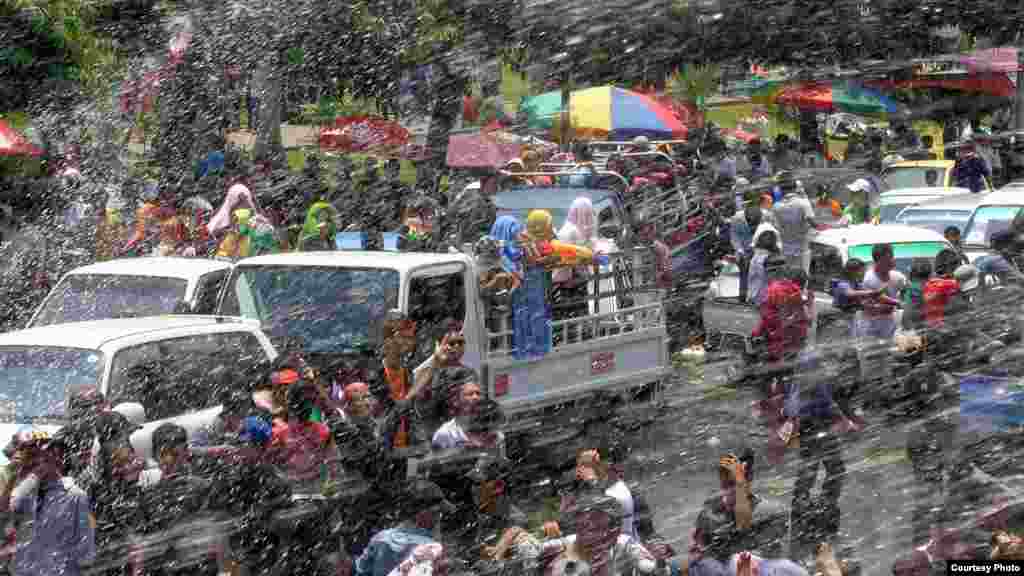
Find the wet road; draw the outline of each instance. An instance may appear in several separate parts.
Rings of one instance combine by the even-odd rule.
[[[703,502],[718,491],[717,459],[724,452],[752,446],[757,455],[754,489],[762,497],[778,499],[789,508],[799,457],[796,450],[788,450],[780,464],[771,465],[765,456],[770,431],[752,415],[751,405],[758,397],[753,388],[740,389],[723,385],[723,365],[707,365],[702,381],[677,380],[668,397],[671,410],[661,421],[632,437],[633,459],[628,470],[631,480],[645,485],[658,530],[684,555],[690,534]],[[847,438],[843,454],[847,470],[840,503],[841,518],[837,557],[858,561],[863,575],[888,574],[894,559],[908,555],[911,538],[910,512],[912,472],[905,448],[906,428],[878,422],[869,417],[866,429]],[[824,471],[820,471],[813,495],[819,492]]]

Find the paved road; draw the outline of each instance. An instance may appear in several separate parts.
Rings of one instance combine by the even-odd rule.
[[[717,459],[725,451],[744,446],[753,446],[759,459],[755,489],[760,495],[780,499],[787,505],[791,500],[798,456],[795,451],[786,454],[781,464],[772,467],[763,456],[769,432],[754,419],[749,405],[757,398],[753,390],[723,386],[721,365],[705,368],[703,381],[691,382],[678,381],[670,397],[671,410],[668,416],[633,439],[634,462],[630,467],[631,479],[643,482],[656,517],[656,526],[681,551],[686,551],[689,535],[703,502],[718,490]],[[843,453],[848,469],[841,500],[841,533],[839,546],[850,548],[858,559],[864,575],[887,574],[895,558],[906,555],[910,540],[909,510],[911,469],[905,451],[905,430],[874,423],[870,423],[865,431],[849,438]]]

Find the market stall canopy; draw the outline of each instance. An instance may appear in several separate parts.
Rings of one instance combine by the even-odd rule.
[[[409,142],[409,133],[407,129],[392,121],[377,116],[352,116],[336,118],[333,128],[325,128],[320,132],[319,141],[320,148],[324,149],[351,152],[396,153]]]
[[[937,88],[972,93],[979,93],[1008,98],[1013,98],[1017,90],[1005,72],[981,72],[960,77],[923,77],[897,81],[870,81],[866,83],[871,87],[884,90]]]
[[[997,47],[973,52],[963,57],[962,61],[967,67],[968,71],[972,73],[983,72],[1016,73],[1022,69],[1018,57],[1018,47]]]
[[[16,131],[4,120],[0,119],[0,156],[41,156],[43,151],[31,143],[28,138]]]
[[[521,151],[521,140],[518,136],[505,132],[476,132],[467,134],[455,134],[450,136],[447,151],[446,162],[449,167],[456,168],[499,168],[511,160],[520,157]]]
[[[625,140],[641,135],[661,139],[684,138],[687,133],[687,128],[672,111],[649,96],[610,86],[605,86],[576,91],[570,95],[569,112],[574,135],[579,138],[596,138],[616,140]],[[562,109],[561,93],[556,91],[524,99],[519,109],[526,114],[530,128],[553,129],[559,125]]]
[[[872,89],[848,83],[816,83],[796,85],[781,90],[775,98],[778,105],[822,112],[846,112],[856,114],[880,115],[901,113],[905,108],[892,99]]]

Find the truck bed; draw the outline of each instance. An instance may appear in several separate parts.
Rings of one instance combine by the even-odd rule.
[[[508,348],[491,351],[486,360],[486,378],[490,395],[500,403],[509,419],[510,428],[517,429],[530,425],[522,420],[530,413],[583,400],[598,393],[612,394],[630,398],[630,392],[662,381],[671,370],[663,306],[661,301],[553,323],[556,330],[577,331],[588,336],[559,344],[543,357],[534,360],[516,359]],[[508,332],[491,334],[492,339],[507,340]]]

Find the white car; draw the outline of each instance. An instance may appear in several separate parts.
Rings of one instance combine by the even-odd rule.
[[[896,224],[881,226],[865,224],[834,228],[820,232],[813,236],[810,243],[811,257],[808,286],[815,294],[814,337],[819,344],[827,344],[841,340],[844,335],[818,322],[833,311],[831,290],[833,281],[842,278],[847,260],[857,258],[871,266],[874,245],[887,243],[892,245],[897,269],[908,277],[913,258],[933,258],[941,251],[952,246],[941,234],[928,229]],[[709,334],[744,342],[749,352],[749,338],[759,318],[759,313],[752,305],[739,302],[739,269],[734,265],[725,266],[709,287],[704,297],[703,312],[704,325]]]
[[[229,262],[199,258],[147,257],[118,259],[79,267],[66,274],[41,303],[26,328],[81,321],[152,316],[175,313],[214,314],[220,291],[232,268]]]
[[[962,245],[968,258],[972,263],[979,257],[986,254],[990,251],[990,242],[993,235],[999,232],[1008,230],[1013,220],[1024,206],[1024,187],[1019,183],[1014,183],[986,195],[973,212],[962,233]]]
[[[191,434],[215,421],[219,411],[217,385],[225,369],[237,375],[239,385],[244,385],[256,365],[273,360],[277,353],[256,322],[233,318],[185,315],[83,322],[35,328],[0,334],[0,445],[4,444],[24,426],[33,425],[52,432],[65,423],[65,406],[69,390],[84,385],[96,385],[113,405],[122,406],[125,412],[145,411],[146,425],[132,436],[131,441],[138,454],[147,458],[152,456],[151,434],[159,424],[170,420],[181,425]],[[0,454],[0,466],[7,460]]]
[[[888,224],[896,222],[901,212],[908,207],[915,206],[933,200],[971,193],[969,189],[964,188],[926,187],[917,187],[913,188],[903,188],[890,190],[882,194],[879,200],[880,206],[879,223]]]

